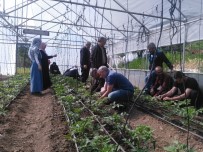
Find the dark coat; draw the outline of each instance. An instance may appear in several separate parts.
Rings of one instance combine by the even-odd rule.
[[[83,47],[80,51],[80,64],[82,68],[84,65],[88,65],[86,66],[90,67],[90,51],[85,47]]]
[[[65,76],[72,77],[75,79],[78,79],[79,77],[78,69],[76,68],[70,68],[66,70],[63,75]]]
[[[55,74],[61,74],[61,73],[57,65],[53,63],[52,65],[51,63],[50,69],[50,73]]]
[[[103,55],[102,57],[102,50],[98,44],[92,48],[91,53],[90,62],[91,60],[91,67],[93,68],[97,68],[97,69],[101,66],[103,65],[108,67],[107,62],[106,49],[104,48],[105,57],[106,63],[104,64],[102,64],[103,57],[102,59]]]
[[[43,90],[47,89],[48,88],[52,85],[49,74],[49,66],[48,59],[53,58],[53,56],[49,56],[42,50],[40,50],[42,57],[41,61],[42,69],[43,83]]]
[[[163,52],[158,51],[157,50],[155,54],[150,54],[149,59],[149,64],[150,62],[149,69],[152,70],[150,69],[154,70],[155,68],[155,67],[159,66],[163,67],[163,62],[165,62],[168,67],[172,70],[173,69],[173,65],[171,63],[168,59]]]

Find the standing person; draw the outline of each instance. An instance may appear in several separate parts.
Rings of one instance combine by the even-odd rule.
[[[53,74],[61,74],[60,70],[59,69],[57,64],[55,63],[57,62],[53,62],[50,66],[50,73]]]
[[[150,90],[150,88],[154,83],[156,78],[156,74],[154,70],[155,68],[155,67],[159,66],[163,68],[163,63],[165,62],[167,66],[168,66],[170,70],[173,70],[173,66],[166,56],[165,55],[164,53],[157,49],[154,43],[150,43],[147,47],[149,51],[150,54],[149,59],[149,69],[151,72],[151,74],[146,77],[145,80],[146,85],[145,89],[145,93],[148,94],[149,94]]]
[[[42,74],[41,57],[42,59],[41,54],[41,52],[40,54],[39,48],[41,44],[41,39],[39,38],[34,38],[29,49],[28,54],[28,55],[32,62],[31,67],[30,74],[31,78],[30,83],[30,88],[31,94],[33,94],[40,95],[42,90],[43,90],[43,85]]]
[[[82,73],[81,77],[81,81],[86,83],[86,81],[89,75],[90,65],[90,51],[89,51],[91,44],[90,42],[87,42],[85,46],[80,50],[80,57],[81,73]]]
[[[115,71],[111,71],[105,66],[101,66],[97,71],[101,78],[105,79],[105,83],[103,88],[101,90],[101,96],[100,98],[108,97],[108,103],[111,103],[115,101],[118,102],[129,101],[132,99],[134,92],[134,88],[130,81],[124,76],[122,74],[114,72]]]
[[[58,55],[49,56],[47,55],[45,50],[47,45],[45,44],[47,43],[42,42],[39,49],[40,49],[40,50],[42,57],[41,61],[42,65],[41,63],[42,67],[42,71],[43,85],[43,90],[45,90],[51,86],[52,85],[49,74],[49,59],[50,59],[57,56]]]
[[[198,109],[199,108],[203,105],[203,101],[202,99],[203,97],[201,91],[197,82],[194,78],[191,78],[184,75],[185,74],[180,71],[176,71],[174,75],[174,79],[176,80],[173,86],[173,88],[166,93],[160,96],[161,99],[166,100],[178,100],[191,99],[191,105]],[[180,91],[180,95],[179,93]]]
[[[108,68],[107,61],[106,48],[104,48],[104,47],[106,43],[106,38],[102,37],[101,36],[98,40],[98,41],[97,45],[92,48],[91,53],[90,59],[91,63],[91,67],[94,68],[98,69],[99,67],[103,65],[103,66],[107,66]]]

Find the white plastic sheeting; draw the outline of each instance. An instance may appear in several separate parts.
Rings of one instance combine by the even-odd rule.
[[[60,64],[62,68],[66,69],[67,65],[79,65],[79,49],[88,41],[95,43],[99,36],[104,36],[110,39],[107,44],[109,56],[124,54],[126,61],[131,60],[133,54],[130,52],[146,49],[146,47],[149,42],[153,42],[160,46],[195,41],[203,39],[202,27],[203,25],[203,0],[147,0],[95,0],[34,0],[30,1],[24,0],[10,0],[8,1],[2,1],[0,7],[0,25],[10,31],[16,30],[13,32],[9,32],[16,40],[16,32],[18,26],[19,40],[19,44],[23,39],[27,39],[30,43],[35,36],[40,37],[36,35],[23,34],[22,30],[27,28],[40,29],[51,32],[49,36],[42,36],[42,40],[48,43],[49,54],[58,54],[57,58],[53,60]],[[161,25],[163,25],[163,28],[161,32]]]

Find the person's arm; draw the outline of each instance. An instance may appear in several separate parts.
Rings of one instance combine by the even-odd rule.
[[[104,48],[105,58],[106,63],[105,64],[106,67],[109,68],[107,55],[106,50],[106,48]]]
[[[97,48],[95,47],[93,47],[91,51],[90,57],[91,67],[94,68],[96,67],[96,62],[95,59],[96,61],[96,56]]]
[[[159,82],[158,84],[159,78],[157,76],[155,83],[154,84],[150,89],[150,93],[152,96],[156,93],[155,91],[155,89],[156,91],[159,86]]]
[[[113,85],[107,85],[106,83],[106,90],[105,91],[100,98],[102,98],[107,97],[110,92],[112,92],[113,88]]]
[[[105,80],[104,80],[100,78],[98,81],[98,85],[95,90],[95,92],[100,91],[102,87],[104,87]]]
[[[169,69],[173,70],[173,66],[169,60],[168,59],[162,51],[161,53],[161,57],[166,64],[169,68]]]
[[[172,97],[165,97],[164,100],[182,100],[187,98],[190,94],[192,90],[193,89],[187,88],[184,93],[178,96]]]
[[[98,91],[99,84],[98,80],[99,81],[98,79],[92,78],[91,83],[90,91],[92,95],[93,93]]]
[[[169,81],[171,80],[170,77],[166,76],[164,79],[159,91],[156,93],[156,96],[160,95],[162,92],[168,88],[170,87],[168,87],[171,82]]]
[[[55,55],[47,56],[47,59],[50,59],[54,57],[57,57],[56,53]]]
[[[84,54],[83,47],[80,51],[80,65],[83,66],[84,65],[83,61],[84,63]]]
[[[106,92],[107,88],[107,83],[105,82],[103,87],[101,89],[100,94],[101,96]]]
[[[161,99],[163,99],[167,97],[170,97],[174,94],[177,89],[178,88],[174,86],[172,89],[165,93],[166,94],[161,95]]]

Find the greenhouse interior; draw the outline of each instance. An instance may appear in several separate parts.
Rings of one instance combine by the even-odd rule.
[[[203,11],[203,0],[124,0],[6,0],[0,0],[0,7],[0,146],[0,152],[36,152],[158,152],[203,152]]]

